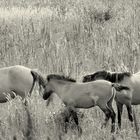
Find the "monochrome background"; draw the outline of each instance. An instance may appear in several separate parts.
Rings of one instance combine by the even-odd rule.
[[[30,68],[37,69],[46,77],[47,74],[54,73],[67,75],[74,78],[75,78],[79,83],[84,75],[100,70],[121,71],[121,72],[128,71],[134,73],[140,69],[140,0],[57,0],[0,0],[0,67],[4,67],[18,64],[26,66]],[[67,135],[63,131],[63,113],[65,109],[60,99],[55,95],[53,95],[53,100],[47,108],[46,103],[41,97],[38,92],[38,88],[37,85],[29,101],[29,105],[27,109],[24,108],[19,97],[5,104],[0,104],[0,140],[79,140],[107,140],[111,139],[124,140],[133,140],[137,139],[134,127],[132,128],[127,116],[126,108],[124,111],[122,122],[122,131],[112,137],[110,133],[110,124],[107,128],[101,129],[101,124],[104,118],[103,114],[98,107],[92,108],[87,110],[81,109],[78,115],[80,120],[80,124],[83,130],[83,135],[79,138],[72,119]],[[140,113],[139,106],[134,107],[136,113],[137,123],[139,126],[139,119]]]

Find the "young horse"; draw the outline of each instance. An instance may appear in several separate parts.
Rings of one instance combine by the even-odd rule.
[[[10,98],[15,98],[16,95],[18,95],[24,99],[29,95],[27,94],[31,94],[33,87],[32,88],[33,80],[33,76],[31,74],[31,69],[28,68],[23,66],[18,65],[14,65],[16,66],[12,66],[3,68],[0,69],[0,103],[3,103],[8,101],[10,99],[6,98],[10,95]]]
[[[140,72],[132,75],[128,72],[117,73],[113,72],[109,72],[102,70],[104,71],[98,71],[92,74],[84,76],[83,81],[84,82],[94,81],[96,80],[103,79],[109,81],[113,83],[118,83],[123,84],[130,87],[131,90],[130,90],[126,92],[121,92],[121,94],[117,94],[115,99],[116,101],[118,113],[118,124],[120,129],[121,127],[121,117],[123,109],[123,104],[125,104],[127,108],[129,120],[132,122],[133,120],[131,104],[134,105],[140,104],[140,98],[139,94],[140,88]]]
[[[71,113],[72,117],[73,115],[74,120],[78,127],[78,119],[77,115],[74,110],[76,109],[74,108],[90,108],[95,106],[99,106],[99,107],[105,114],[105,121],[104,125],[106,125],[110,117],[111,117],[112,121],[111,133],[115,131],[115,113],[112,107],[112,102],[116,92],[116,90],[118,91],[125,90],[129,90],[129,88],[118,84],[113,84],[110,82],[103,80],[99,80],[94,82],[84,83],[76,83],[76,81],[70,78],[54,74],[51,74],[47,76],[47,81],[48,82],[44,81],[44,84],[46,84],[44,88],[43,97],[44,100],[47,100],[50,95],[54,92],[61,98],[64,103],[68,108]],[[37,78],[34,79],[38,79],[39,82],[40,76],[36,73],[32,71],[31,73]]]

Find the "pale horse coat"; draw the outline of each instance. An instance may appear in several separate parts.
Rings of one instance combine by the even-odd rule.
[[[33,78],[31,74],[31,69],[20,65],[14,65],[16,66],[12,66],[3,68],[0,69],[0,103],[3,103],[8,101],[9,94],[11,97],[9,98],[15,98],[16,95],[18,95],[23,99],[29,95],[29,92],[30,94],[32,90]]]

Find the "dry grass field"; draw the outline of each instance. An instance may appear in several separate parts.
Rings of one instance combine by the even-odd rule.
[[[19,64],[32,68],[36,68],[46,76],[47,74],[51,73],[64,74],[72,77],[80,82],[83,75],[102,69],[114,71],[128,71],[135,72],[139,70],[140,66],[140,0],[90,0],[44,0],[0,0],[0,67],[9,66]],[[110,132],[110,125],[104,129],[100,128],[104,118],[103,114],[97,107],[86,110],[82,109],[79,113],[80,124],[83,129],[83,133],[81,137],[78,137],[77,131],[72,119],[69,128],[67,135],[63,131],[64,127],[63,115],[65,108],[60,99],[55,95],[53,95],[53,100],[47,108],[46,103],[39,95],[37,88],[37,86],[29,100],[29,106],[25,109],[18,96],[16,99],[4,104],[0,104],[0,140],[113,140],[137,140],[134,127],[132,128],[130,123],[128,120],[126,109],[124,110],[122,122],[122,130],[116,134],[112,135]],[[140,127],[140,106],[135,107],[138,127]]]

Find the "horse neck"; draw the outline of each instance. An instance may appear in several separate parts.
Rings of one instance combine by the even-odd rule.
[[[59,98],[60,97],[62,96],[64,87],[68,85],[70,85],[74,82],[65,81],[61,80],[53,80],[51,83],[51,85],[55,93],[58,94]],[[66,93],[65,92],[65,94],[66,94]]]

